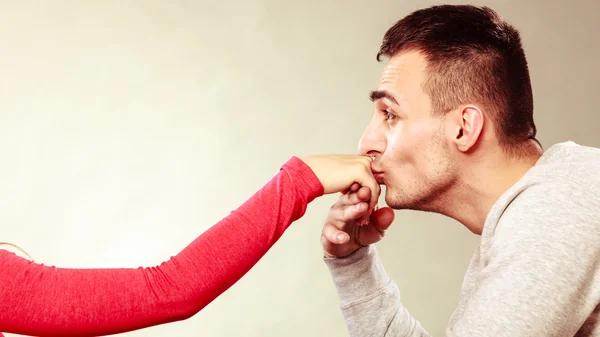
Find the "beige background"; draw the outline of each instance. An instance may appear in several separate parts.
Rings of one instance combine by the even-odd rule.
[[[367,93],[376,85],[383,66],[374,59],[384,32],[399,18],[434,1],[298,1],[240,0],[236,1],[70,1],[0,2],[0,155],[0,239],[21,245],[41,263],[63,267],[130,267],[156,265],[177,252],[259,189],[291,155],[356,152],[358,140],[373,111]],[[295,223],[263,260],[232,288],[191,319],[126,334],[134,336],[347,336],[334,287],[322,259],[318,236],[333,195],[314,201],[304,218]],[[598,41],[600,5],[598,1],[513,1],[478,1],[492,7],[521,30],[533,80],[539,136],[545,146],[567,140],[600,147],[597,101],[600,52]],[[462,277],[478,238],[454,221],[432,214],[400,211],[387,239],[378,246],[385,266],[402,291],[403,302],[432,334],[440,337],[458,297]]]

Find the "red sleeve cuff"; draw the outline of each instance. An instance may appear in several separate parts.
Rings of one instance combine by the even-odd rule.
[[[310,167],[299,158],[296,156],[292,156],[281,168],[288,173],[294,184],[297,190],[298,196],[302,197],[308,203],[321,196],[324,194],[324,187]]]

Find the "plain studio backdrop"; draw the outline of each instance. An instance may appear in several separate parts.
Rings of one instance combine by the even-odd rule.
[[[156,265],[176,254],[209,227],[225,217],[273,177],[289,157],[321,153],[356,153],[358,141],[374,110],[367,93],[375,88],[384,65],[374,60],[384,32],[399,19],[414,10],[437,3],[426,1],[238,1],[1,1],[0,6],[0,159],[0,239],[21,245],[37,262],[60,267],[132,267]],[[260,262],[235,285],[191,319],[126,334],[130,336],[347,336],[335,289],[323,260],[319,241],[322,224],[336,196],[328,196],[311,203],[305,216],[294,224]],[[478,1],[493,8],[521,31],[531,70],[539,138],[545,147],[570,139],[584,145],[600,146],[597,101],[600,55],[598,1],[505,1]],[[404,305],[435,336],[441,336],[458,298],[463,276],[479,238],[454,221],[439,215],[400,210],[385,240],[377,245],[387,271],[400,287]]]

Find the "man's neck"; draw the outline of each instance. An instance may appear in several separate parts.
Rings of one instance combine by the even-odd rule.
[[[447,201],[447,208],[442,213],[460,222],[473,233],[480,235],[488,215],[495,202],[533,167],[542,154],[542,150],[537,145],[531,144],[532,148],[529,155],[523,158],[515,158],[507,155],[500,150],[491,155],[487,154],[480,159],[473,159],[461,178],[460,182],[452,192]]]

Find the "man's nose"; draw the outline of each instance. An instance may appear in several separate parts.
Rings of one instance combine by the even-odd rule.
[[[377,120],[376,122],[375,117],[369,124],[363,133],[359,142],[359,147],[358,147],[360,154],[365,155],[369,155],[374,156],[382,153],[385,151],[386,145],[385,136],[382,131],[382,127],[378,125]]]

